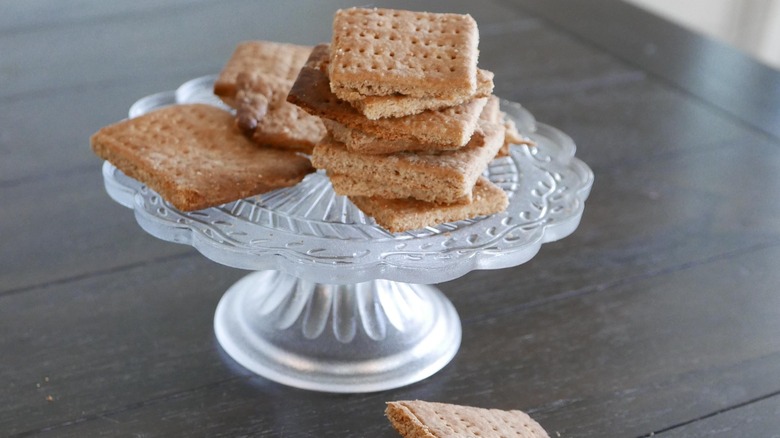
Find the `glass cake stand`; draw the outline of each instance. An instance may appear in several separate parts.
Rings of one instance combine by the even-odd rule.
[[[216,308],[214,324],[217,339],[226,352],[244,367],[267,378],[293,387],[332,392],[370,392],[398,387],[424,379],[441,369],[453,358],[461,342],[461,323],[453,304],[431,284],[455,279],[475,269],[498,269],[520,265],[533,257],[544,243],[564,238],[577,228],[594,176],[586,164],[574,157],[575,145],[567,135],[552,127],[536,122],[531,114],[516,103],[502,101],[502,106],[523,134],[535,141],[536,147],[512,145],[510,157],[494,160],[484,174],[509,194],[509,206],[504,213],[394,234],[384,230],[346,199],[334,193],[326,176],[320,172],[309,175],[298,185],[199,211],[182,213],[150,189],[105,161],[103,171],[106,190],[115,201],[134,210],[139,225],[148,233],[163,240],[191,245],[210,259],[228,266],[254,271],[229,288]],[[215,75],[190,80],[174,91],[155,94],[139,100],[130,109],[130,118],[170,104],[199,102],[223,106],[211,92]]]

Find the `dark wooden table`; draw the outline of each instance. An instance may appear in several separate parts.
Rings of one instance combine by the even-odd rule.
[[[189,78],[217,72],[240,40],[263,39],[309,44],[329,40],[332,12],[350,2],[280,2],[249,0],[84,1],[22,0],[4,2],[0,19],[0,434],[12,436],[397,436],[383,417],[384,401],[410,398],[527,411],[555,437],[748,437],[780,437],[780,74],[737,52],[626,5],[610,1],[497,0],[418,3],[409,1],[381,2],[381,6],[471,13],[480,25],[480,65],[496,73],[496,94],[522,103],[541,120],[570,134],[578,144],[578,155],[594,169],[596,181],[579,228],[571,237],[545,246],[531,262],[508,270],[474,272],[439,286],[455,304],[463,320],[464,338],[459,354],[445,369],[427,380],[398,390],[358,395],[332,395],[288,388],[248,373],[222,352],[211,329],[214,309],[223,292],[247,272],[213,263],[190,247],[161,241],[141,231],[130,211],[109,199],[102,186],[101,163],[88,149],[88,136],[100,127],[125,117],[129,105],[144,95],[173,88]]]

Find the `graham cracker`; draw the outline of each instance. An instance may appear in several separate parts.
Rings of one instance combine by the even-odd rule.
[[[234,98],[237,91],[236,77],[242,73],[250,75],[249,80],[253,81],[256,75],[263,75],[290,80],[294,80],[311,52],[312,47],[299,45],[266,41],[244,41],[237,45],[232,55],[222,69],[214,85],[214,93],[230,106],[235,108]]]
[[[253,78],[243,72],[237,76],[236,111],[236,120],[239,127],[257,143],[261,145],[310,153],[315,145],[326,133],[325,127],[320,119],[307,113],[297,106],[286,101],[286,96],[293,83],[291,80],[264,75],[258,75]]]
[[[358,130],[352,129],[332,120],[322,119],[328,132],[332,135],[334,139],[344,144],[350,151],[365,154],[387,154],[405,151],[418,151],[427,152],[451,150],[460,148],[454,145],[444,145],[425,143],[412,140],[384,140]],[[507,130],[503,148],[499,151],[498,156],[508,155],[510,143],[521,143],[530,144],[530,140],[524,138],[517,132],[514,124],[500,109],[499,99],[491,94],[479,117],[480,120],[496,124],[503,124]],[[478,126],[471,138],[470,143],[483,137]]]
[[[257,146],[236,128],[231,114],[214,106],[202,104],[186,104],[166,107],[138,117],[122,121],[102,128],[90,138],[91,147],[98,156],[110,162],[127,175],[147,185],[180,210],[187,211],[203,209],[284,187],[295,185],[307,174],[314,171],[308,159],[293,152]]]
[[[402,10],[351,8],[337,11],[333,21],[332,50],[330,67],[331,89],[341,99],[351,101],[364,96],[401,94],[406,96],[451,98],[472,96],[477,88],[476,74],[479,36],[476,21],[468,15],[406,11]]]
[[[480,119],[493,123],[500,123],[501,121],[500,99],[492,94],[488,99],[488,100],[485,106],[480,114]]]
[[[522,144],[530,146],[536,145],[533,141],[521,135],[517,130],[515,123],[505,113],[501,112],[501,117],[505,130],[505,137],[504,144],[497,154],[498,157],[508,156],[510,152],[510,146],[513,144]]]
[[[426,202],[413,199],[386,199],[377,197],[353,196],[348,197],[358,208],[366,214],[373,217],[378,224],[393,233],[411,230],[493,214],[503,211],[508,206],[508,199],[505,192],[485,178],[480,176],[473,188],[471,196],[471,202],[458,204],[439,204]]]
[[[331,92],[327,72],[329,45],[323,44],[315,47],[306,63],[302,68],[288,96],[288,101],[299,106],[311,114],[335,121],[349,127],[386,140],[406,139],[426,143],[463,146],[468,142],[476,128],[479,116],[488,98],[476,98],[467,103],[435,111],[425,111],[419,114],[390,119],[369,120],[349,103],[339,99]]]
[[[321,120],[304,112],[299,108],[286,102],[283,106],[267,114],[258,124],[252,136],[253,141],[258,144],[278,148],[298,151],[308,154],[312,152],[315,145],[322,139],[326,132]]]
[[[535,421],[527,414],[519,410],[499,410],[430,402],[416,400],[414,401],[400,401],[387,403],[385,414],[395,429],[405,438],[439,438],[462,437],[498,438],[549,438],[548,433]]]
[[[418,141],[405,139],[393,140],[383,140],[376,137],[354,129],[349,128],[335,121],[326,119],[321,119],[327,130],[336,141],[344,143],[347,149],[353,152],[365,154],[378,154],[383,155],[400,152],[411,151],[429,152],[440,151],[455,150],[461,148],[462,146],[455,145],[423,143]],[[470,142],[481,139],[478,128],[472,135]]]
[[[480,115],[480,119],[493,123],[498,123],[504,125],[505,129],[505,136],[504,143],[496,156],[503,157],[509,155],[509,149],[511,144],[523,144],[533,146],[533,141],[521,135],[517,130],[515,123],[509,118],[505,112],[501,111],[499,98],[493,95],[489,99]]]
[[[350,152],[342,143],[337,142],[331,137],[327,137],[315,147],[311,159],[314,166],[319,169],[325,169],[329,174],[334,189],[338,194],[352,196],[376,196],[386,198],[412,198],[428,202],[447,204],[468,202],[475,182],[485,169],[503,143],[503,126],[483,122],[481,138],[458,150],[425,154],[406,152],[388,155],[369,155]]]
[[[494,86],[493,81],[494,73],[478,68],[477,73],[477,90],[472,96],[461,96],[454,98],[429,97],[423,98],[399,95],[379,96],[367,96],[349,102],[368,119],[375,120],[382,118],[397,117],[418,114],[426,110],[436,110],[465,103],[474,98],[491,96]]]

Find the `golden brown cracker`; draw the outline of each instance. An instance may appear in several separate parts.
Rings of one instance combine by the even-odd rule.
[[[495,438],[549,438],[548,433],[526,413],[519,410],[508,410],[489,409],[416,400],[388,402],[385,414],[395,429],[405,438],[443,438],[466,437]]]
[[[289,101],[301,107],[311,114],[336,121],[346,126],[386,140],[408,139],[425,143],[444,144],[462,146],[467,144],[476,128],[479,115],[488,99],[484,98],[474,99],[468,103],[436,111],[428,111],[415,115],[389,119],[369,120],[347,102],[340,100],[331,92],[327,72],[327,68],[329,48],[327,44],[316,46],[300,73],[287,97]]]
[[[308,154],[312,152],[315,145],[323,138],[326,133],[325,127],[320,119],[305,112],[295,105],[285,102],[282,106],[271,111],[262,119],[258,123],[252,135],[252,139],[258,144],[278,148],[298,151]]]
[[[417,97],[442,97],[449,98],[471,96],[477,89],[476,74],[479,35],[476,22],[470,15],[420,12],[386,9],[349,8],[337,11],[333,21],[332,50],[329,69],[332,91],[343,100],[354,100],[355,96],[387,95],[398,94]]]
[[[404,139],[392,140],[384,140],[357,130],[352,129],[332,120],[326,119],[322,119],[327,131],[332,135],[334,139],[344,144],[349,151],[364,154],[375,154],[384,155],[393,153],[410,151],[427,152],[454,150],[461,148],[463,146],[455,145],[423,143],[415,140]],[[482,139],[481,134],[477,128],[472,136],[470,143]]]
[[[221,71],[214,85],[214,93],[225,101],[229,106],[234,106],[233,100],[237,91],[236,82],[237,76],[242,73],[249,75],[249,80],[253,81],[255,77],[264,75],[293,81],[297,76],[298,72],[310,54],[312,47],[299,45],[266,41],[245,41],[237,45],[233,53]]]
[[[474,98],[486,97],[490,96],[493,90],[493,73],[482,69],[477,69],[477,90],[473,95],[450,98],[432,97],[422,98],[399,95],[379,96],[366,96],[350,102],[359,111],[368,119],[375,120],[382,118],[395,117],[418,114],[426,110],[437,110],[465,103]]]
[[[312,157],[312,162],[315,167],[326,170],[331,175],[334,189],[338,194],[403,198],[409,197],[429,202],[450,203],[467,201],[476,180],[494,157],[503,143],[503,126],[484,122],[483,131],[483,138],[457,150],[438,153],[425,154],[406,152],[388,155],[369,155],[350,152],[344,145],[328,137],[315,147]]]
[[[315,145],[326,133],[325,127],[320,119],[307,113],[297,106],[286,101],[287,94],[292,85],[290,80],[272,77],[255,77],[254,81],[243,81],[245,74],[241,73],[237,82],[239,88],[236,97],[236,120],[239,127],[254,140],[261,145],[294,150],[310,153]]]
[[[293,152],[260,147],[244,136],[235,126],[232,114],[213,106],[198,103],[166,107],[138,117],[119,122],[101,129],[90,138],[91,147],[98,156],[110,162],[127,175],[147,185],[180,210],[188,211],[206,208],[298,183],[304,176],[314,171],[308,159]]]
[[[353,196],[348,197],[361,211],[370,216],[381,226],[394,233],[434,226],[444,223],[476,218],[476,217],[498,213],[506,209],[508,202],[507,194],[484,177],[480,177],[473,188],[471,195],[471,202],[456,204],[439,204],[426,202],[413,199],[385,199],[377,197]]]
[[[507,114],[500,109],[500,99],[495,96],[491,96],[480,115],[480,119],[494,123],[499,123],[505,126],[505,137],[504,144],[497,154],[498,157],[508,156],[510,152],[510,145],[515,144],[522,144],[530,146],[534,146],[534,142],[519,133],[513,120],[507,116]]]

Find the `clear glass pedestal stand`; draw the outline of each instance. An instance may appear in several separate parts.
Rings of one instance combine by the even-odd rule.
[[[460,321],[453,305],[434,287],[381,280],[344,285],[320,284],[296,278],[278,271],[259,271],[245,277],[229,289],[218,305],[215,318],[215,331],[220,343],[229,355],[249,370],[281,383],[296,387],[333,392],[368,392],[401,386],[424,379],[439,370],[451,360],[460,346],[461,332]]]
[[[538,123],[518,104],[502,101],[502,106],[521,131],[537,143],[535,147],[513,146],[509,157],[492,161],[484,175],[507,192],[511,203],[504,213],[392,235],[343,198],[334,194],[324,173],[309,174],[299,185],[196,212],[180,212],[143,184],[128,177],[108,162],[102,166],[106,190],[113,199],[134,211],[138,223],[145,231],[163,240],[191,245],[211,260],[230,266],[254,271],[229,288],[217,307],[214,323],[217,339],[226,352],[244,367],[267,378],[293,387],[332,392],[369,392],[399,387],[424,379],[444,367],[455,355],[461,342],[461,324],[453,304],[431,284],[455,279],[475,269],[497,269],[516,266],[533,258],[542,244],[568,236],[578,225],[594,178],[590,168],[574,156],[575,146],[570,138],[555,128]],[[130,108],[130,118],[169,104],[197,102],[221,105],[211,92],[214,76],[192,79],[176,90],[144,97]]]

